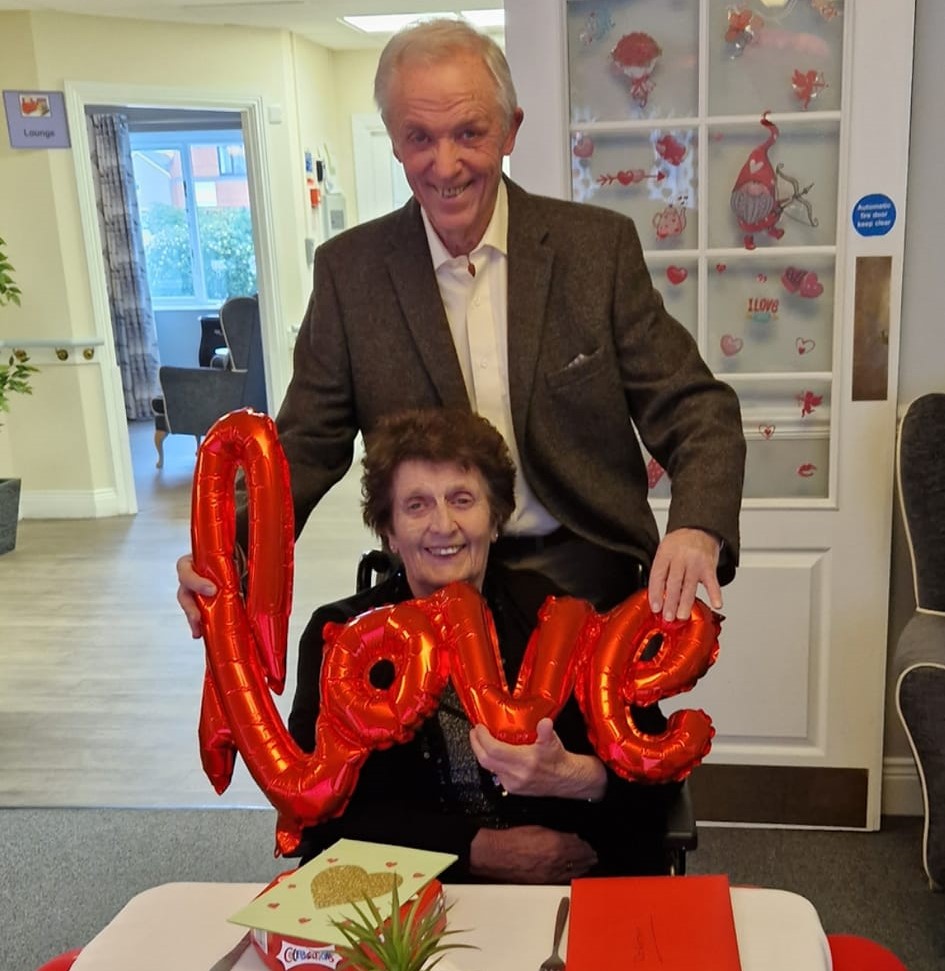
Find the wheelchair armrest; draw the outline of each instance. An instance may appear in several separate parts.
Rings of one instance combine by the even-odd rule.
[[[688,779],[683,781],[679,789],[677,798],[668,805],[667,812],[665,839],[667,846],[675,849],[694,850],[698,844],[698,834]]]

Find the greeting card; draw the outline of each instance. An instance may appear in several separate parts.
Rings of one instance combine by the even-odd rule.
[[[389,914],[392,906],[392,892],[395,885],[401,902],[405,902],[457,859],[455,855],[361,841],[342,839],[287,877],[261,894],[229,918],[231,922],[292,937],[328,943],[345,944],[345,938],[332,923],[356,916],[352,903],[364,906],[365,897],[370,897],[382,914]]]

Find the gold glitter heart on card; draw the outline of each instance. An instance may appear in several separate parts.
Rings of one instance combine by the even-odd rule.
[[[399,887],[403,880],[399,874],[379,872],[369,873],[359,866],[343,865],[324,870],[315,876],[311,883],[311,893],[316,908],[324,908],[335,905],[362,901],[366,898],[375,898],[391,892],[395,885]]]

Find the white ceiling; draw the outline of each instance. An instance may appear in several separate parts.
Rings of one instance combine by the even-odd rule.
[[[416,12],[436,12],[457,13],[461,10],[490,9],[502,6],[501,0],[369,0],[0,0],[0,11],[23,10],[50,10],[80,14],[207,24],[223,24],[286,29],[332,49],[361,49],[383,46],[385,35],[363,33],[339,22],[342,15]]]

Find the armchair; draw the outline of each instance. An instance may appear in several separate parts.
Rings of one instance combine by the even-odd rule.
[[[898,713],[912,748],[920,780],[924,803],[923,864],[932,889],[945,889],[945,451],[942,446],[945,435],[945,393],[927,393],[909,404],[901,424],[897,444],[897,470],[901,508],[912,559],[916,610],[899,637],[893,661]]]
[[[164,466],[163,443],[168,434],[187,434],[195,436],[198,443],[216,420],[231,411],[245,407],[261,412],[268,412],[258,299],[254,297],[236,297],[226,300],[220,312],[220,323],[228,352],[226,368],[202,367],[192,368],[163,366],[158,370],[162,394],[152,400],[155,423],[154,441],[158,455],[157,468]]]

